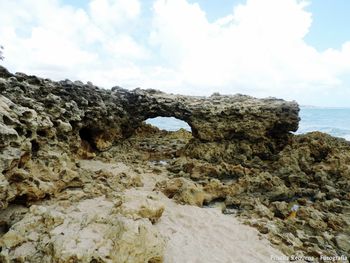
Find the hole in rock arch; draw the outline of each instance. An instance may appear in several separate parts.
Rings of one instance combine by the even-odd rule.
[[[171,159],[175,157],[180,156],[188,142],[193,138],[190,126],[185,122],[181,120],[177,119],[173,117],[157,117],[145,120],[144,124],[139,128],[137,132],[139,140],[139,145],[141,150],[145,152],[149,155],[148,159],[156,161]]]
[[[145,121],[146,123],[156,127],[162,130],[171,131],[177,131],[181,129],[191,132],[191,127],[184,121],[178,119],[174,117],[158,117],[154,118],[150,118]]]

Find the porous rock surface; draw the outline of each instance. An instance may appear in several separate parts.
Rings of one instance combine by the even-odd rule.
[[[97,153],[93,151],[105,151],[115,143],[131,136],[144,120],[150,117],[161,116],[172,116],[187,121],[191,127],[193,136],[199,143],[203,141],[214,142],[218,140],[243,139],[255,141],[257,145],[263,145],[271,151],[275,150],[278,140],[285,142],[289,131],[295,131],[298,126],[298,108],[297,103],[274,99],[261,100],[246,96],[213,96],[209,98],[202,98],[171,95],[156,91],[138,89],[131,91],[118,88],[103,90],[92,85],[68,81],[55,82],[19,73],[13,75],[4,68],[0,68],[0,110],[1,124],[0,137],[2,165],[0,167],[1,177],[1,206],[6,207],[8,201],[20,196],[33,200],[59,192],[63,188],[81,183],[75,169],[75,157],[92,158]],[[33,178],[27,171],[38,170]]]
[[[195,97],[167,94],[159,91],[136,89],[131,91],[116,87],[109,90],[100,89],[92,84],[66,80],[58,82],[18,73],[12,74],[0,66],[0,210],[1,249],[0,261],[38,262],[39,258],[47,262],[162,262],[165,242],[161,234],[151,226],[159,221],[165,208],[154,195],[126,195],[124,190],[143,186],[139,170],[149,169],[153,175],[166,171],[167,178],[156,183],[154,189],[179,202],[199,206],[211,206],[220,203],[223,213],[236,215],[244,222],[256,228],[286,255],[331,256],[350,256],[350,172],[350,142],[317,132],[298,136],[290,133],[297,130],[299,120],[297,103],[272,98],[258,99],[243,95],[225,96],[214,94],[209,97]],[[158,116],[175,117],[188,122],[192,131],[165,132],[144,124],[145,119]],[[299,206],[295,219],[289,216],[293,205]]]
[[[164,245],[164,241],[159,232],[155,231],[150,221],[142,217],[138,220],[129,219],[116,210],[121,203],[108,201],[103,198],[98,198],[83,200],[72,204],[67,202],[65,206],[60,200],[56,205],[46,206],[32,205],[23,219],[12,227],[2,238],[2,258],[5,262],[9,259],[25,260],[25,262],[141,262],[161,262]]]

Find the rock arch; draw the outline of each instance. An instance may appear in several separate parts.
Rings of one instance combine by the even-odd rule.
[[[128,92],[130,104],[126,108],[130,117],[132,125],[136,127],[144,120],[160,116],[163,117],[174,117],[188,123],[192,130],[193,136],[202,141],[211,141],[230,140],[236,138],[243,138],[251,140],[258,140],[268,137],[274,137],[278,138],[287,134],[291,131],[297,131],[299,119],[298,115],[299,109],[297,102],[287,102],[283,100],[273,98],[261,99],[257,99],[249,96],[241,95],[228,96],[216,95],[208,97],[202,97],[186,96],[169,94],[154,90],[145,90],[137,89]]]
[[[289,102],[275,98],[259,99],[239,94],[230,96],[215,94],[209,97],[200,97],[169,94],[152,89],[144,90],[139,88],[130,91],[116,86],[110,90],[100,89],[90,83],[74,82],[68,80],[57,82],[32,76],[28,76],[22,73],[11,74],[4,68],[0,67],[0,75],[5,83],[0,85],[1,94],[17,104],[30,108],[35,111],[45,111],[45,118],[50,119],[45,124],[51,135],[66,135],[73,134],[79,140],[79,133],[83,128],[100,132],[93,132],[89,139],[102,147],[95,147],[101,150],[108,149],[112,142],[129,137],[146,119],[159,116],[164,117],[174,117],[188,123],[192,130],[193,137],[202,142],[226,141],[244,139],[252,142],[263,141],[279,140],[298,128],[299,117],[298,116],[299,108],[296,102]],[[52,127],[52,123],[59,123],[58,127]],[[37,133],[34,129],[32,137]],[[37,100],[37,104],[30,103]]]
[[[241,164],[247,160],[253,162],[256,156],[262,160],[275,157],[276,149],[280,149],[287,144],[290,131],[296,131],[298,127],[298,116],[299,108],[296,102],[288,102],[274,98],[260,99],[242,95],[224,96],[217,94],[207,97],[198,97],[169,94],[155,90],[128,90],[117,87],[110,90],[101,89],[89,83],[75,82],[67,80],[57,82],[20,73],[12,74],[0,65],[0,154],[4,156],[0,166],[0,171],[3,175],[3,185],[5,190],[1,191],[0,206],[4,206],[16,196],[27,194],[29,200],[41,199],[48,193],[56,193],[63,186],[57,183],[61,178],[53,176],[55,172],[69,177],[73,186],[78,175],[65,165],[77,156],[85,158],[92,158],[96,152],[83,151],[83,139],[98,151],[106,151],[115,143],[131,136],[145,119],[158,116],[173,117],[185,121],[190,125],[194,139],[186,147],[184,155],[212,162],[224,161],[233,164]],[[48,185],[35,182],[27,182],[31,190],[27,191],[27,187],[13,189],[6,178],[11,178],[11,172],[33,165],[29,162],[33,162],[41,167],[45,176],[57,181]],[[53,171],[47,164],[51,162],[61,170]],[[37,163],[38,157],[42,158],[43,162]],[[242,161],[241,154],[246,159]],[[56,162],[61,162],[59,166]]]

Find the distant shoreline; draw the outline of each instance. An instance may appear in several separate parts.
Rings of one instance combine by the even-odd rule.
[[[329,110],[338,109],[350,110],[350,107],[340,107],[332,106],[334,107],[330,106],[321,106],[305,105],[300,105],[300,109],[325,109]]]

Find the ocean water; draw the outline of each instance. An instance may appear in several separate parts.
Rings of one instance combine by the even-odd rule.
[[[313,131],[319,131],[327,133],[333,136],[344,138],[350,141],[350,108],[301,108],[300,115],[301,120],[299,124],[299,130],[295,133],[299,134],[308,132]]]
[[[333,136],[344,138],[350,141],[350,108],[310,108],[302,107],[300,111],[300,116],[301,120],[299,124],[299,128],[296,134],[300,134],[309,132],[314,131],[319,131],[327,133]],[[153,125],[158,127],[158,128],[170,131],[175,131],[181,128],[183,128],[189,131],[191,130],[188,124],[185,122],[172,117],[170,118],[160,117],[156,117],[158,118],[149,119],[145,122]]]

